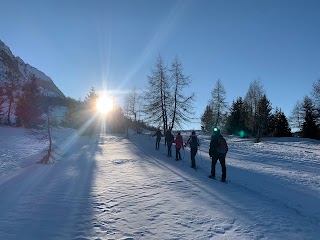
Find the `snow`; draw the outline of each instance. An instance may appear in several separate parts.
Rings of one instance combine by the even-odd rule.
[[[18,128],[0,127],[0,239],[185,239],[318,239],[320,234],[320,154],[319,141],[296,138],[276,138],[264,139],[261,143],[255,144],[250,140],[230,136],[226,137],[230,149],[227,155],[227,184],[208,178],[211,164],[208,154],[209,136],[201,131],[197,133],[201,141],[201,146],[196,158],[199,169],[196,171],[190,168],[189,148],[182,151],[183,160],[179,161],[166,157],[166,151],[163,140],[159,150],[155,150],[155,139],[150,134],[130,135],[128,140],[122,135],[100,134],[98,144],[95,137],[81,136],[75,131],[70,129],[56,129],[54,134],[57,147],[54,162],[47,165],[37,164],[44,152],[47,145],[40,137],[41,133],[31,135],[28,131]],[[221,175],[221,166],[217,163],[217,175]],[[189,133],[183,133],[185,141]]]

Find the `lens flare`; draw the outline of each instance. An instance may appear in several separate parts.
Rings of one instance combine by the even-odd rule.
[[[97,105],[96,103],[97,111],[102,114],[106,114],[112,110],[113,108],[113,100],[112,98],[107,96],[108,95],[101,95],[97,100]]]

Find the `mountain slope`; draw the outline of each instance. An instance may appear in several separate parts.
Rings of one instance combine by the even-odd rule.
[[[40,88],[42,92],[46,92],[46,95],[57,97],[65,97],[63,93],[60,90],[54,83],[51,78],[47,76],[47,75],[36,68],[26,63],[19,57],[14,56],[8,46],[0,40],[0,83],[5,83],[9,82],[13,80],[18,81],[21,85],[26,82],[34,75],[37,79]]]

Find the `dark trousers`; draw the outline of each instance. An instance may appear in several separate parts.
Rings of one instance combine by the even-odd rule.
[[[191,154],[191,166],[192,168],[196,168],[196,166],[195,157],[197,153],[197,148],[191,148],[190,152]]]
[[[221,165],[222,171],[222,175],[221,179],[226,179],[226,164],[225,157],[226,159],[226,154],[221,154],[217,153],[213,155],[212,158],[211,175],[214,176],[215,176],[215,167],[218,160],[219,160],[219,161]]]
[[[156,141],[156,149],[159,149],[159,146],[161,138],[157,138]]]
[[[176,146],[176,159],[181,159],[181,157],[180,148],[177,148]]]
[[[172,156],[172,142],[167,142],[168,154],[168,156]]]

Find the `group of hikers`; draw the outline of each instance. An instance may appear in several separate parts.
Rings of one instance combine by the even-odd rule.
[[[218,160],[219,160],[222,170],[221,182],[226,182],[226,155],[228,151],[228,146],[225,139],[221,134],[220,129],[215,127],[213,129],[213,133],[211,137],[209,151],[209,155],[212,161],[211,168],[211,173],[209,178],[216,179],[215,172],[215,167]],[[174,137],[170,130],[167,130],[165,134],[165,145],[167,145],[167,156],[172,158],[172,146],[175,142],[176,156],[175,160],[182,160],[180,150],[187,146],[191,147],[190,148],[191,164],[190,168],[196,169],[196,164],[195,157],[197,153],[200,143],[195,131],[193,130],[185,144],[183,138],[180,132],[177,133],[176,137]],[[163,135],[159,128],[153,136],[156,136],[156,149],[159,150],[160,142]]]

